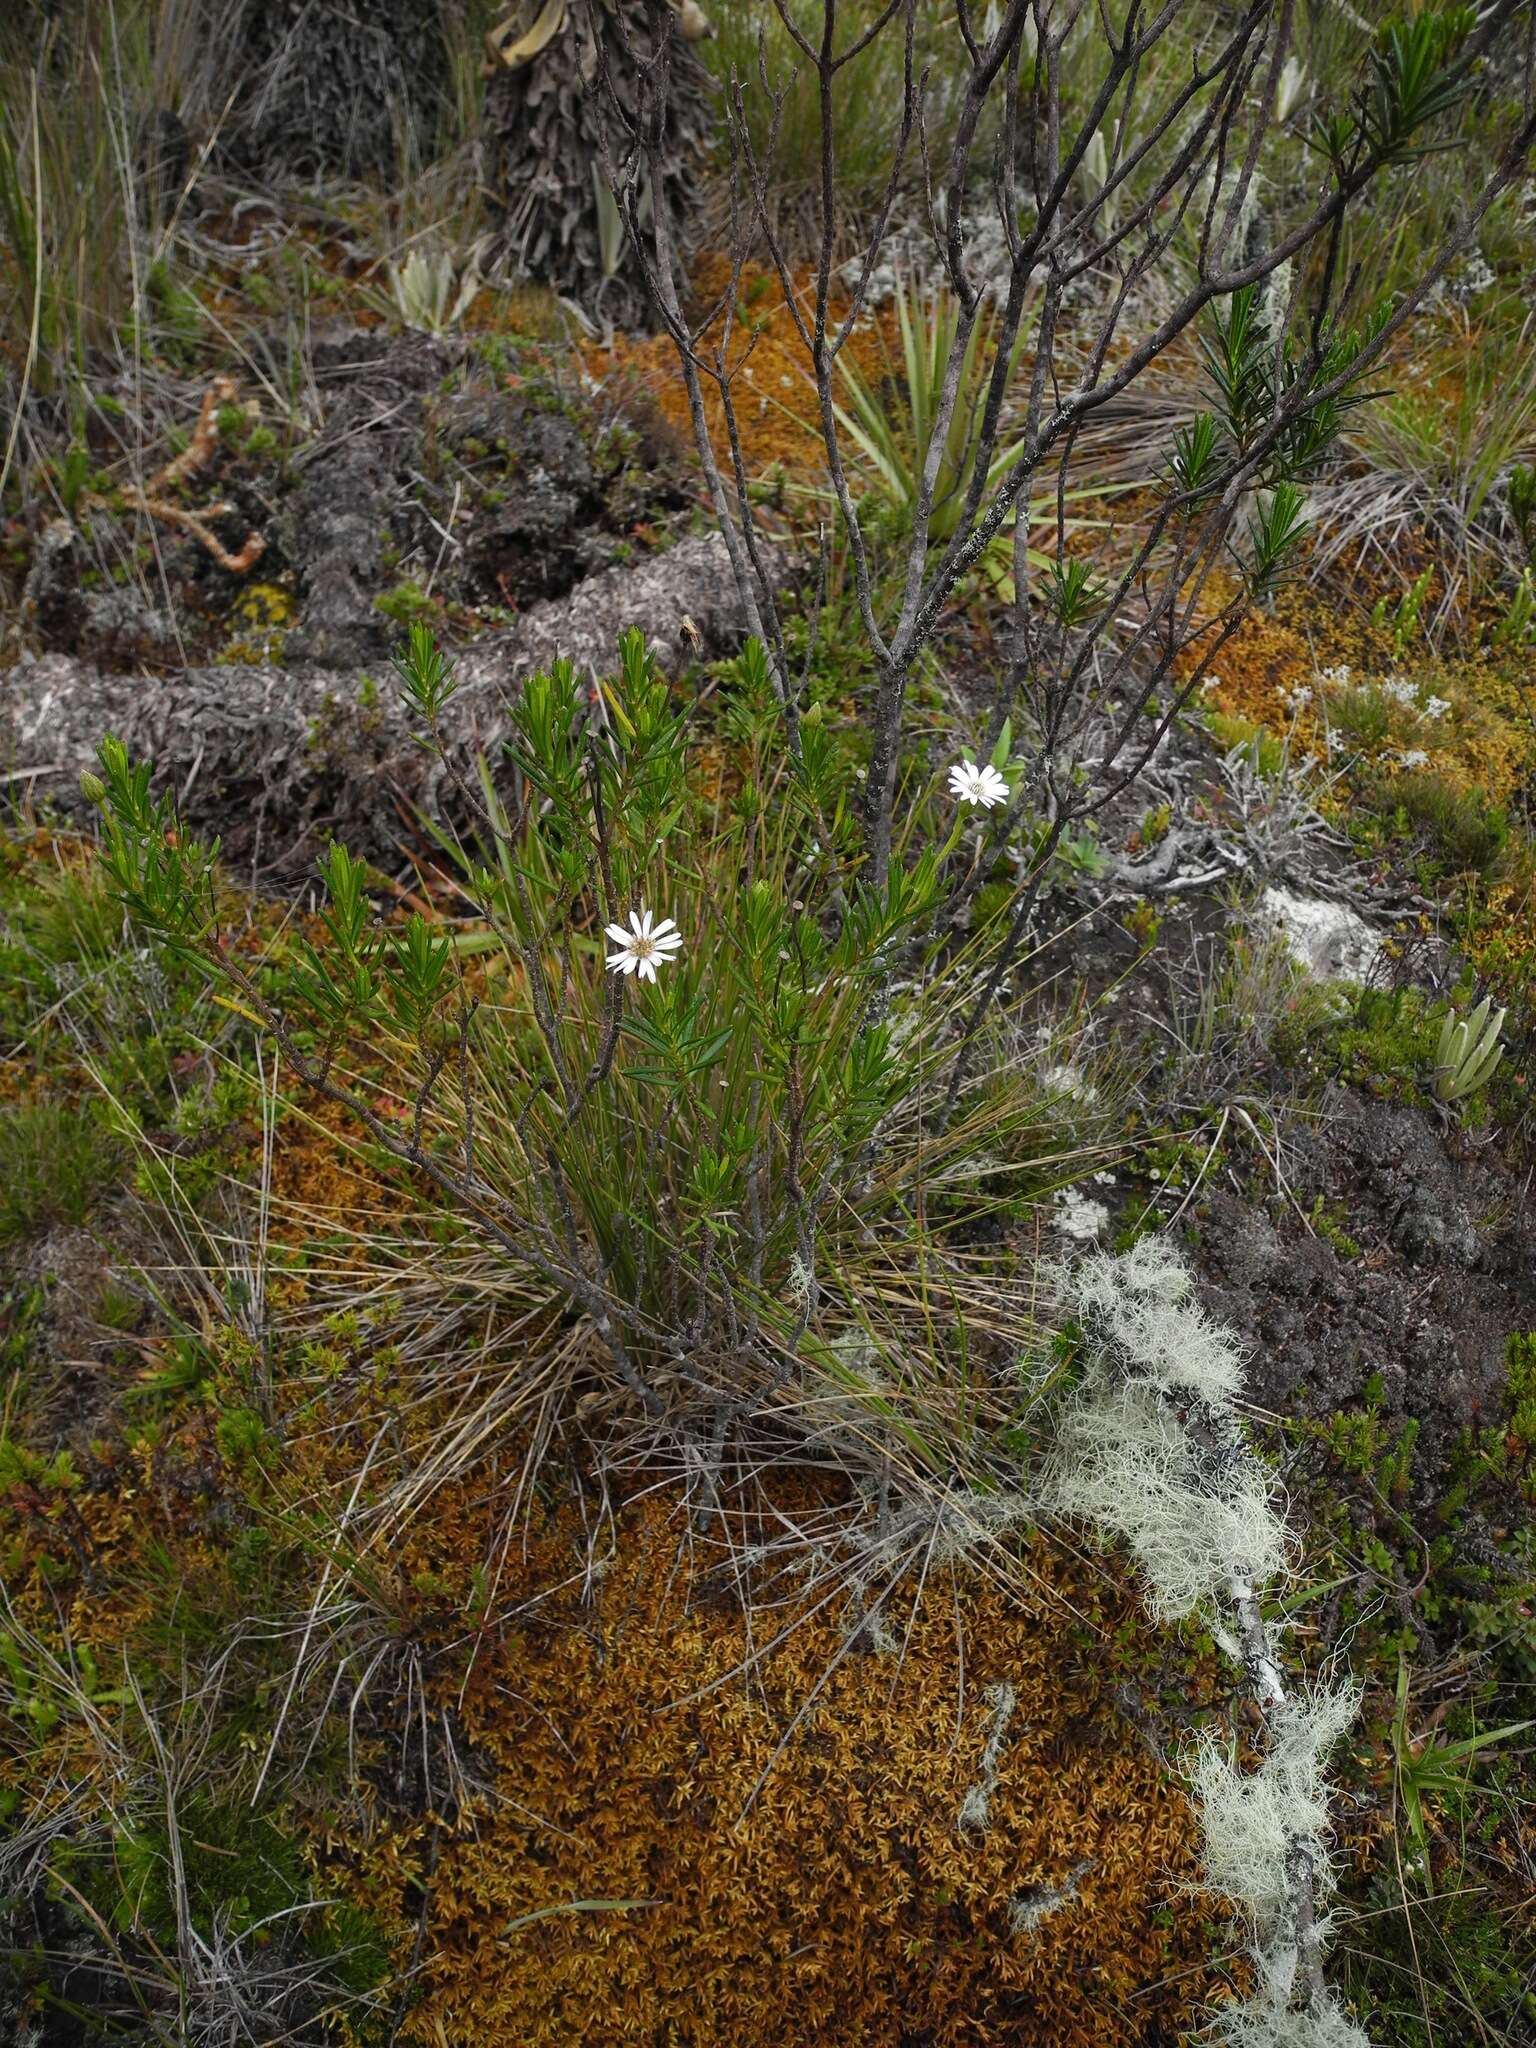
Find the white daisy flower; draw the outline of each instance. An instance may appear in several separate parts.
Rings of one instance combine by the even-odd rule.
[[[990,809],[1005,801],[1008,795],[1008,786],[1000,772],[990,765],[980,766],[969,760],[964,760],[949,770],[949,785],[951,793],[961,802]]]
[[[617,949],[606,957],[609,971],[656,982],[658,965],[667,964],[682,947],[681,936],[672,920],[666,919],[654,924],[651,912],[643,908],[629,914],[630,930],[616,923],[605,928],[606,935]]]

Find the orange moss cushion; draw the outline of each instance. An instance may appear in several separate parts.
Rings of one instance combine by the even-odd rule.
[[[500,1795],[443,1842],[433,1877],[418,2001],[403,2039],[455,2048],[461,2043],[1058,2043],[1060,2048],[1176,2040],[1211,1989],[1206,1936],[1186,1889],[1197,1874],[1190,1807],[1113,1697],[1128,1632],[1142,1634],[1135,1593],[1123,1582],[1034,1541],[1011,1587],[975,1571],[936,1570],[892,1604],[880,1632],[894,1648],[848,1647],[851,1613],[843,1596],[757,1615],[755,1636],[707,1571],[674,1495],[656,1494],[621,1515],[606,1561],[590,1572],[574,1515],[555,1513],[526,1545],[519,1534],[502,1574],[497,1606],[526,1610],[480,1653],[463,1695],[461,1727]],[[959,1825],[1000,1716],[996,1687],[1013,1687],[985,1831]],[[646,1900],[623,1910],[568,1912],[575,1901]],[[454,1539],[435,1502],[433,1544]]]

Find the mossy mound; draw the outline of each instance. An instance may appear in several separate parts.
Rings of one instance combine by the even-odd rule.
[[[1128,1637],[1149,1635],[1129,1584],[1037,1537],[1007,1581],[956,1564],[917,1574],[872,1616],[851,1601],[812,1550],[749,1618],[731,1590],[739,1564],[666,1488],[632,1502],[591,1542],[591,1518],[562,1506],[511,1537],[500,1570],[495,1605],[514,1619],[480,1638],[459,1707],[462,1737],[496,1794],[436,1845],[428,1928],[404,2038],[420,2042],[1033,2042],[1079,2048],[1178,2040],[1212,1990],[1207,1931],[1194,1901],[1197,1831],[1184,1793],[1125,1715],[1117,1693]],[[426,1820],[368,1854],[356,1900],[387,1921],[404,1866],[421,1867],[432,1830]],[[438,1498],[412,1541],[420,1570],[483,1538],[483,1501]]]

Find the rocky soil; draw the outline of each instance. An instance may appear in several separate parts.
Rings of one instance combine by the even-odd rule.
[[[227,553],[257,536],[258,562],[237,576],[195,535],[173,528],[157,536],[159,605],[126,577],[131,513],[103,502],[81,524],[55,519],[34,537],[20,600],[21,657],[0,683],[0,750],[12,788],[68,819],[84,814],[78,781],[108,729],[150,761],[195,830],[218,836],[239,871],[274,880],[303,873],[333,834],[384,866],[395,866],[416,806],[446,821],[456,816],[450,778],[416,744],[389,667],[411,615],[430,620],[460,681],[442,728],[455,772],[472,772],[477,753],[493,759],[508,729],[505,704],[523,676],[564,657],[593,678],[612,665],[621,631],[637,626],[669,672],[734,650],[745,625],[722,541],[696,517],[677,451],[640,400],[621,413],[543,379],[525,380],[488,366],[460,343],[347,329],[318,339],[310,359],[317,432],[290,462],[226,421],[195,478],[206,527]]]

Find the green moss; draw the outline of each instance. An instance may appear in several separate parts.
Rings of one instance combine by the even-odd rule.
[[[1366,990],[1357,993],[1348,1011],[1327,1030],[1322,1049],[1331,1054],[1341,1079],[1382,1092],[1417,1100],[1419,1082],[1434,1060],[1438,1022],[1430,1017],[1426,1000],[1413,990]]]
[[[252,272],[245,277],[242,284],[243,295],[257,312],[269,314],[277,310],[281,302],[281,296],[275,283],[260,272]]]
[[[259,1452],[266,1438],[266,1429],[260,1417],[250,1408],[238,1407],[221,1414],[215,1426],[215,1440],[222,1456],[232,1464],[243,1464]]]
[[[1172,807],[1165,802],[1145,812],[1138,829],[1137,836],[1142,849],[1155,848],[1167,835],[1172,825]]]
[[[1339,1215],[1331,1212],[1322,1195],[1317,1195],[1313,1205],[1310,1220],[1317,1235],[1330,1245],[1341,1258],[1354,1260],[1361,1256],[1361,1248],[1357,1241],[1347,1232]]]
[[[1018,891],[1015,882],[1009,878],[985,882],[975,896],[972,914],[973,929],[979,932],[1005,914],[1017,897]]]
[[[8,1435],[0,1434],[0,1488],[24,1487],[45,1495],[72,1492],[80,1483],[71,1453],[65,1448],[46,1454],[37,1452]]]
[[[408,626],[415,620],[434,621],[439,617],[439,605],[415,580],[408,579],[395,585],[393,589],[377,596],[374,601],[375,608],[400,626]]]
[[[1509,1406],[1509,1432],[1517,1441],[1520,1455],[1528,1461],[1536,1452],[1536,1333],[1514,1333],[1509,1337],[1507,1349],[1507,1395]]]
[[[1213,739],[1227,752],[1241,747],[1251,750],[1258,773],[1268,779],[1277,779],[1284,773],[1287,763],[1287,751],[1283,742],[1265,727],[1239,715],[1209,709],[1204,715],[1204,722]]]

